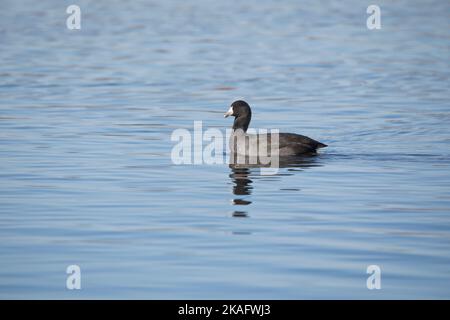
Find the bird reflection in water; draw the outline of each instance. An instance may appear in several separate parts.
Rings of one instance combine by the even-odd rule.
[[[233,187],[233,194],[239,197],[234,198],[232,202],[234,206],[235,205],[245,206],[251,204],[252,202],[245,199],[245,197],[251,194],[252,186],[251,187],[252,181],[249,177],[250,169],[248,168],[236,168],[229,165],[232,171],[229,176],[234,184]],[[233,217],[239,217],[243,218],[248,217],[247,211],[237,210],[233,212]]]
[[[253,181],[249,177],[259,178],[259,168],[267,167],[268,165],[259,163],[253,158],[247,157],[243,163],[241,158],[238,162],[235,154],[230,154],[229,166],[231,170],[230,177],[233,183],[233,195],[236,195],[231,204],[239,206],[248,206],[253,202],[248,199],[252,193],[253,187]],[[280,171],[271,177],[279,179],[283,176],[295,174],[296,171],[303,171],[303,169],[314,167],[321,166],[318,156],[313,155],[311,156],[300,156],[284,157],[279,159],[279,168],[286,168],[287,170],[283,172]],[[243,218],[249,217],[248,212],[242,209],[240,210],[236,210],[232,213],[232,217]],[[293,190],[291,189],[279,189],[282,191]],[[297,191],[301,189],[294,189]]]

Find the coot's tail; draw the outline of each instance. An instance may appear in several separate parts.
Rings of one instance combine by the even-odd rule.
[[[329,146],[323,143],[319,142],[318,142],[317,144],[317,148],[323,148]]]

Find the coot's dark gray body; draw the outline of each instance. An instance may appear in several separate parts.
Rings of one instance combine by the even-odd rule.
[[[275,136],[269,134],[265,136],[248,134],[246,133],[251,119],[251,110],[249,105],[245,101],[239,100],[232,103],[228,112],[224,115],[225,117],[234,116],[235,118],[233,126],[233,134],[230,138],[230,148],[232,152],[253,156],[258,154],[251,154],[257,152],[258,148],[251,148],[257,146],[267,140],[267,150],[277,150],[280,156],[286,156],[310,154],[314,154],[320,148],[326,147],[327,145],[303,135],[291,133],[280,133]]]
[[[287,155],[295,155],[311,153],[316,153],[317,149],[326,147],[327,145],[305,136],[297,134],[289,133],[279,133],[279,150],[280,156]]]

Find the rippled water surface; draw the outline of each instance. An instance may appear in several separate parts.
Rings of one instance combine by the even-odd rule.
[[[0,298],[240,298],[300,299],[305,298],[450,298],[450,118],[449,92],[450,3],[446,1],[378,1],[382,15],[382,30],[367,30],[365,1],[119,1],[6,1],[2,2],[0,14]],[[181,127],[193,132],[194,121],[203,121],[203,128],[227,129],[232,121],[222,117],[232,101],[241,97],[253,106],[252,127],[305,134],[330,145],[317,156],[295,160],[272,176],[261,175],[259,168],[231,168],[226,164],[176,165],[171,161],[172,131]],[[82,30],[67,30],[65,8],[74,2],[82,8]],[[82,268],[82,290],[66,290],[66,267],[75,264]],[[366,267],[380,265],[382,276],[382,290],[366,289]]]

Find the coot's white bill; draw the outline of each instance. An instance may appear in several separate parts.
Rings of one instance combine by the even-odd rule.
[[[233,114],[233,108],[231,105],[229,109],[224,115],[225,118],[229,116],[232,116]]]

